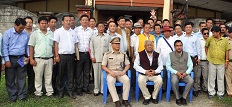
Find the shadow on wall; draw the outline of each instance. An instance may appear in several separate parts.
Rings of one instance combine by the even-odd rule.
[[[71,13],[67,12],[61,12],[63,13],[59,13],[54,16],[56,16],[58,20],[56,28],[60,28],[62,25],[62,17],[65,15],[67,15],[71,14],[75,17],[75,21],[74,25],[76,26],[80,26],[79,18],[78,18],[76,14]]]
[[[16,19],[17,18],[23,18],[27,16],[29,16],[33,18],[33,26],[35,30],[36,28],[36,26],[35,26],[37,22],[38,16],[35,14],[31,12],[21,8],[9,5],[0,5],[0,33],[2,33],[2,34],[7,30],[14,26],[14,22]]]
[[[198,18],[194,19],[189,19],[189,21],[194,23],[194,27],[193,32],[197,33],[198,31],[199,33],[199,23],[201,22],[205,22],[206,20],[206,18]]]

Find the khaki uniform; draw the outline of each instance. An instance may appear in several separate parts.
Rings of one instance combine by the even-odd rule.
[[[226,90],[228,95],[232,95],[232,61],[231,63],[232,59],[232,50],[230,50],[229,53],[229,61],[228,66],[226,70],[225,76],[226,80]],[[230,39],[228,39],[228,41],[230,45],[231,49],[232,47],[232,40]]]
[[[103,56],[105,52],[109,51],[109,45],[110,47],[109,43],[111,39],[111,38],[108,34],[104,33],[103,34],[101,37],[99,34],[96,34],[91,37],[90,45],[90,47],[91,53],[90,51],[91,57],[91,58],[95,58],[96,59],[96,63],[92,63],[94,71],[94,93],[99,93],[99,92],[103,93],[103,78],[101,68],[101,64]]]
[[[122,72],[124,68],[123,67],[124,64],[123,63],[125,59],[125,65],[131,64],[130,63],[127,56],[125,52],[123,52],[115,53],[114,51],[110,51],[106,53],[105,54],[102,61],[102,65],[107,65],[108,69],[116,73],[117,77],[116,78],[112,77],[109,73],[107,76],[107,82],[110,94],[111,94],[113,101],[114,102],[119,101],[119,98],[116,89],[115,84],[116,80],[122,83],[123,83],[123,100],[128,100],[129,93],[130,87],[130,81],[127,75],[126,74],[122,76],[118,76],[119,72]]]

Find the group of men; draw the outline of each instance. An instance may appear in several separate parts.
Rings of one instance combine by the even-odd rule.
[[[121,105],[115,86],[116,81],[123,83],[123,89],[122,102],[125,106],[130,107],[131,105],[128,101],[128,97],[131,87],[135,87],[135,73],[139,72],[138,83],[144,98],[143,104],[147,106],[151,100],[155,104],[159,103],[157,97],[160,89],[166,90],[167,86],[167,72],[171,71],[171,79],[172,89],[176,96],[176,105],[187,105],[186,99],[188,94],[192,87],[194,87],[194,96],[198,96],[200,90],[208,92],[210,98],[214,97],[216,93],[215,88],[215,79],[217,79],[217,95],[222,99],[224,95],[224,74],[227,82],[226,88],[228,96],[232,96],[232,88],[231,84],[232,78],[231,72],[232,66],[232,54],[230,50],[232,46],[232,29],[228,28],[228,33],[225,32],[225,25],[213,26],[213,19],[209,18],[199,24],[199,32],[193,33],[194,23],[188,22],[183,26],[177,23],[172,28],[168,19],[158,21],[151,11],[151,18],[144,23],[142,18],[135,23],[130,19],[121,16],[115,21],[114,17],[109,17],[106,23],[100,22],[96,23],[96,19],[87,15],[82,15],[79,19],[81,26],[76,27],[74,24],[75,18],[73,15],[64,15],[62,18],[62,27],[56,29],[56,22],[58,21],[56,17],[40,17],[38,20],[39,29],[32,31],[33,20],[31,17],[21,18],[16,18],[14,27],[4,32],[1,42],[2,70],[5,69],[6,79],[6,88],[11,101],[14,102],[18,99],[26,101],[26,73],[28,76],[28,91],[34,93],[39,100],[43,94],[42,88],[44,84],[47,97],[54,98],[54,91],[59,98],[63,98],[66,90],[69,97],[75,99],[76,97],[73,92],[76,91],[77,96],[82,96],[83,92],[87,94],[93,94],[89,89],[89,84],[91,67],[93,66],[94,85],[93,96],[97,96],[103,93],[103,83],[102,70],[107,71],[107,82],[109,90],[116,107],[120,107]],[[146,81],[154,81],[154,90],[151,95],[146,85]],[[179,81],[185,82],[186,84],[183,94],[179,93]],[[131,81],[125,73],[130,69],[132,72],[132,79]],[[191,71],[195,73],[192,79],[190,75]],[[163,72],[163,77],[160,76],[161,72]]]

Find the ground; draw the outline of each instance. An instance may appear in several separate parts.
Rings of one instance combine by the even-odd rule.
[[[114,104],[110,95],[108,95],[107,102],[106,104],[102,103],[102,97],[101,95],[97,96],[93,96],[93,94],[88,95],[86,94],[80,97],[78,95],[76,99],[70,99],[69,97],[65,96],[66,97],[62,99],[54,98],[56,99],[51,99],[45,96],[38,100],[37,101],[33,94],[28,96],[28,100],[24,102],[19,100],[15,103],[13,103],[9,102],[9,100],[5,87],[5,80],[4,76],[3,76],[0,82],[1,82],[0,87],[0,106],[3,107],[114,107]],[[189,96],[187,100],[189,102],[188,103],[187,107],[232,107],[232,99],[219,99],[216,97],[212,99],[208,99],[207,94],[208,93],[201,92],[198,97],[193,97],[193,101],[191,104],[189,101]],[[155,105],[156,104],[151,103],[148,105],[146,107],[151,107],[155,106],[160,107],[178,107],[175,102],[175,96],[172,92],[171,94],[171,98],[170,102],[166,102],[165,98],[165,94],[163,94],[163,96],[162,101]],[[142,103],[143,99],[142,94],[140,94],[140,98],[138,102],[135,101],[134,92],[132,89],[131,94],[131,105],[134,107],[145,107]],[[90,84],[90,89],[93,89],[93,84]]]

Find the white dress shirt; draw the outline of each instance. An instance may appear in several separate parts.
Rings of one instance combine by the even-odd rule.
[[[134,66],[133,66],[135,70],[141,73],[145,74],[146,72],[146,70],[141,67],[140,64],[140,59],[139,55],[140,54],[136,55],[136,58],[134,62]],[[158,61],[158,67],[155,71],[156,73],[160,73],[162,71],[163,67],[163,63],[160,55],[159,54]],[[151,56],[149,56],[146,50],[145,51],[150,62],[150,67],[152,65],[153,57],[153,52]]]
[[[199,38],[201,46],[202,52],[201,56],[202,54],[201,59],[202,60],[207,60],[207,58],[205,50],[205,46],[206,42],[203,37],[201,38]]]
[[[73,29],[72,31],[71,27],[69,30],[65,30],[63,27],[62,25],[62,27],[56,30],[55,29],[54,36],[54,41],[58,42],[58,48],[59,46],[58,53],[61,54],[71,54],[75,53],[75,43],[79,42],[78,41],[78,40],[74,31]]]
[[[79,52],[88,52],[89,50],[90,43],[91,37],[92,37],[94,33],[92,29],[88,27],[86,28],[88,29],[84,29],[82,26],[78,26],[80,27],[77,27],[74,29],[77,34],[77,38],[79,42],[78,43]]]
[[[123,29],[120,28],[120,29],[122,33],[122,35],[120,36],[122,36],[121,40],[123,44],[124,53],[125,52],[128,50],[128,45],[127,40],[126,36],[127,38],[126,29],[127,28]]]
[[[168,56],[170,52],[172,52],[171,48],[169,46],[164,39],[164,38],[160,38],[158,41],[158,43],[157,47],[156,52],[160,54],[163,64],[164,65],[166,65],[166,61]],[[170,45],[172,47],[173,51],[175,50],[174,47],[174,38],[170,36],[169,39],[165,38],[167,41]]]
[[[174,39],[174,41],[179,40],[180,40],[180,37],[184,35],[183,34],[180,36],[179,37],[176,33],[173,37]]]
[[[137,42],[138,37],[139,36],[134,33],[131,37],[131,47],[135,48],[134,49],[134,54],[136,57],[135,49],[136,51],[136,45],[138,41]],[[138,50],[138,49],[137,48],[137,50]]]

